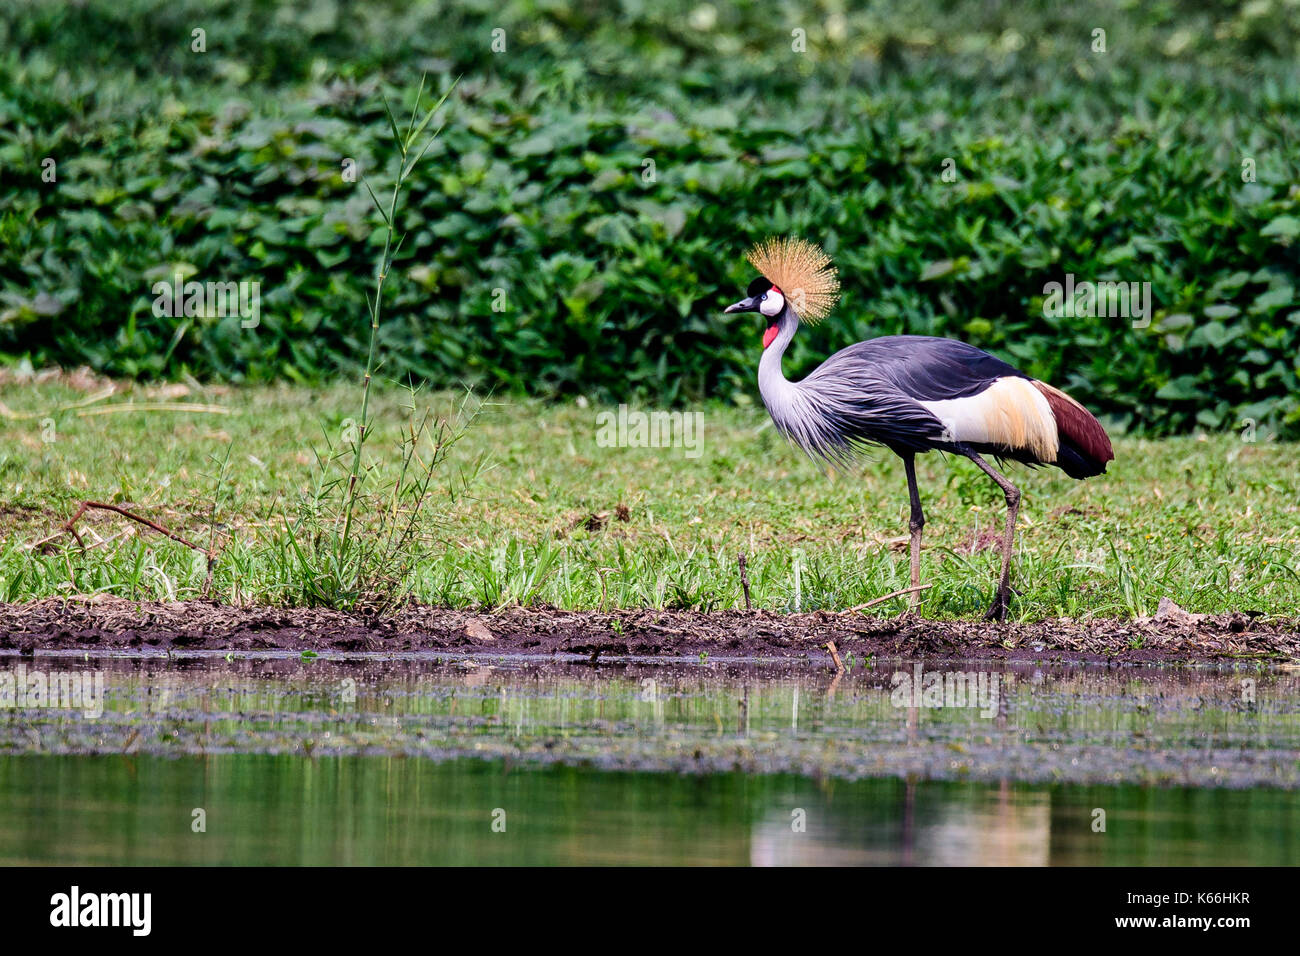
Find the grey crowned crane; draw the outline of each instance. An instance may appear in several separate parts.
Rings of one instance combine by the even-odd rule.
[[[755,246],[746,257],[760,275],[750,283],[745,298],[723,310],[727,313],[759,312],[766,322],[758,379],[762,399],[776,427],[791,442],[821,464],[846,466],[868,447],[885,445],[903,459],[910,498],[911,587],[919,589],[920,547],[924,516],[916,481],[914,456],[933,449],[969,458],[1003,490],[1007,506],[1000,581],[987,619],[1005,620],[1011,597],[1010,570],[1020,490],[984,460],[983,454],[1032,466],[1055,465],[1077,480],[1102,474],[1114,456],[1109,438],[1100,422],[1074,399],[974,346],[952,339],[906,335],[881,337],[851,345],[828,358],[802,381],[788,382],[781,369],[782,358],[801,321],[814,323],[827,315],[838,299],[839,281],[828,255],[802,239],[770,239]],[[912,591],[912,606],[918,603],[917,590]]]

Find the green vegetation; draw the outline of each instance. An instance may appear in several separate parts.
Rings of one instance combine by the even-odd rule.
[[[745,551],[755,606],[783,611],[796,607],[795,562],[799,561],[800,609],[847,609],[907,585],[907,497],[901,466],[887,453],[857,476],[824,477],[775,435],[761,409],[706,405],[698,458],[679,448],[598,447],[596,408],[525,400],[463,407],[464,395],[433,395],[434,416],[454,428],[477,410],[477,419],[438,468],[417,525],[417,561],[394,564],[393,592],[444,605],[548,604],[568,608],[655,607],[712,609],[744,606],[735,557]],[[320,472],[316,453],[328,454],[356,412],[355,388],[188,386],[131,386],[127,394],[96,400],[103,383],[63,375],[39,383],[0,378],[0,416],[13,439],[0,452],[0,602],[102,591],[133,599],[184,599],[201,594],[206,570],[202,555],[113,514],[91,513],[81,522],[85,551],[63,536],[49,554],[33,553],[30,544],[52,534],[87,497],[128,506],[206,546],[213,532],[219,549],[211,595],[231,603],[316,601],[292,552],[284,521],[298,521],[292,503],[312,497]],[[1300,602],[1300,489],[1292,446],[1221,435],[1152,440],[1121,438],[1110,476],[1077,483],[1052,470],[1010,470],[1025,494],[1014,582],[1024,593],[1012,611],[1021,618],[1150,614],[1165,595],[1191,611],[1253,610],[1292,616]],[[923,614],[944,617],[978,615],[990,600],[999,560],[995,544],[1004,506],[995,486],[967,462],[928,455],[918,461],[927,514]],[[376,430],[363,465],[373,488],[391,487],[404,459],[382,450],[402,446],[408,393],[384,384],[374,396]],[[149,411],[141,405],[170,402],[216,406],[228,412]],[[372,541],[381,508],[360,509],[362,538]],[[896,598],[869,613],[898,614],[904,601]],[[428,435],[416,445],[426,459],[432,449]]]
[[[1300,310],[1296,303],[1300,10],[1287,0],[1217,3],[950,4],[936,0],[843,12],[837,0],[796,4],[466,2],[457,4],[96,0],[66,5],[24,1],[0,12],[0,354],[144,379],[328,382],[365,364],[365,297],[382,250],[384,227],[361,183],[343,176],[347,158],[372,182],[393,182],[384,95],[401,114],[425,71],[436,95],[464,76],[448,103],[446,128],[412,176],[392,298],[380,342],[389,379],[489,386],[499,394],[741,405],[751,401],[756,327],[719,314],[749,276],[740,254],[753,238],[791,231],[820,241],[838,258],[847,294],[831,322],[801,339],[792,360],[802,366],[853,339],[903,331],[962,336],[1069,390],[1117,425],[1154,435],[1234,428],[1249,418],[1261,433],[1300,434]],[[1045,318],[1043,286],[1066,276],[1152,283],[1153,320]],[[239,317],[154,316],[151,285],[179,273],[190,279],[261,282],[261,324],[243,329]],[[1172,446],[1174,458],[1234,476],[1224,450],[1274,451],[1229,442]],[[507,579],[542,545],[531,530],[491,579]],[[657,566],[609,583],[655,598]],[[719,436],[758,417],[709,405]],[[567,601],[559,572],[541,575],[531,596]],[[782,580],[784,559],[772,553],[765,581]],[[528,418],[575,414],[525,406]],[[44,159],[56,160],[56,182],[42,179]],[[193,52],[193,30],[203,29],[207,52]],[[893,571],[850,588],[873,591]],[[677,601],[704,601],[688,582]],[[482,581],[483,598],[512,589]],[[1202,584],[1221,599],[1228,579]]]

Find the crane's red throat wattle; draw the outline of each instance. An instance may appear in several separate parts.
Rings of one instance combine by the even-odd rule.
[[[777,337],[778,331],[778,325],[773,325],[765,331],[763,338],[763,348],[765,349],[770,346],[773,340]]]

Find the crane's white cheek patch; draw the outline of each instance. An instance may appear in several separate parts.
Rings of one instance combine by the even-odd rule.
[[[1059,444],[1056,422],[1046,398],[1028,380],[1015,377],[1002,377],[978,394],[954,399],[918,402],[943,422],[955,441],[1001,446],[1013,450],[1028,451],[1041,461],[1048,463],[1056,461]]]
[[[769,317],[778,315],[784,307],[785,300],[783,296],[778,292],[773,289],[767,292],[765,297],[760,303],[760,310],[762,314]]]

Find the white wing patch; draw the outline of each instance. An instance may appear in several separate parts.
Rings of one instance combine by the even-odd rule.
[[[987,389],[974,395],[951,399],[919,402],[940,420],[951,437],[957,441],[1000,446],[1013,450],[1028,451],[1044,463],[1056,462],[1059,440],[1056,422],[1046,399],[1030,380],[1012,376],[997,378]]]

